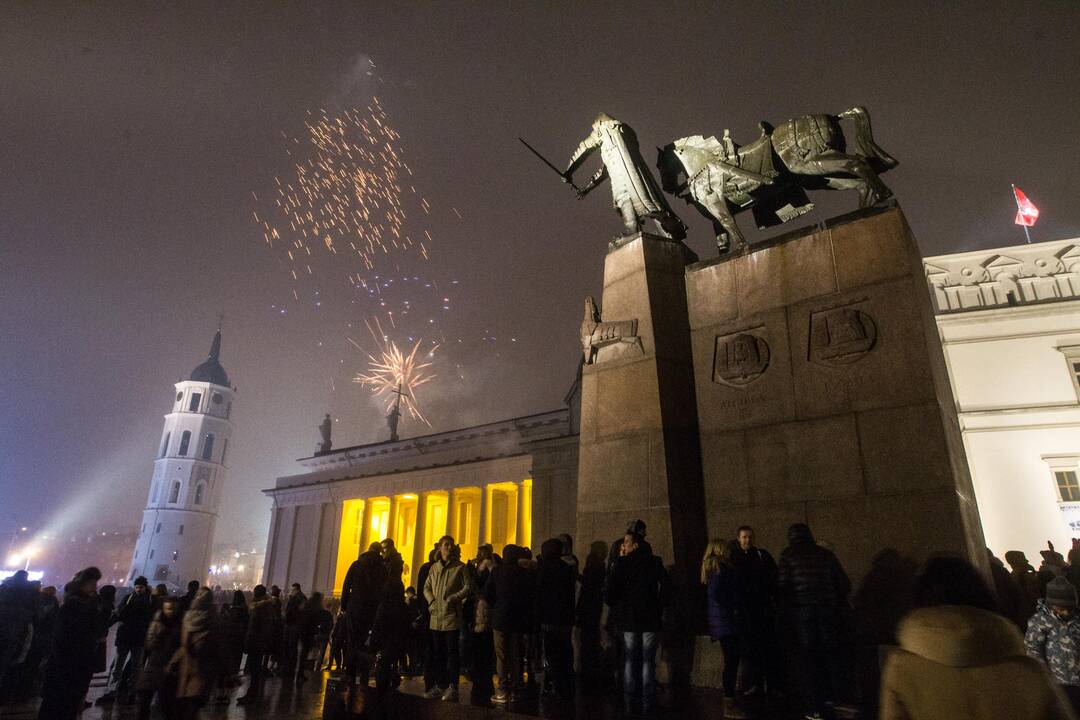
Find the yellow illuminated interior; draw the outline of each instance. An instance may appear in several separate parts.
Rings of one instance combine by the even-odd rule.
[[[415,494],[397,495],[397,508],[396,517],[389,518],[393,531],[391,535],[404,561],[403,581],[407,586],[410,580],[412,560],[415,543],[415,533],[418,499]]]
[[[481,490],[477,488],[463,488],[454,490],[454,504],[451,510],[451,519],[450,534],[454,536],[461,548],[463,562],[475,557],[478,545],[480,524],[480,496]]]
[[[439,538],[446,534],[447,527],[448,497],[447,493],[433,493],[426,498],[426,515],[425,520],[424,547],[431,549]]]
[[[343,507],[342,519],[335,577],[334,592],[339,595],[342,588],[345,576],[350,566],[359,556],[361,544],[361,533],[365,500],[345,500]]]
[[[367,548],[373,543],[379,542],[388,536],[388,532],[390,525],[389,519],[390,503],[389,498],[373,498],[368,500],[371,504],[370,516],[363,548]]]
[[[518,503],[518,486],[511,482],[491,484],[487,486],[488,497],[489,519],[485,535],[486,541],[492,544],[495,552],[501,554],[504,546],[508,544],[516,544],[516,534]]]
[[[532,504],[532,479],[526,479],[521,484],[518,491],[520,494],[518,508],[522,514],[520,524],[520,537],[517,538],[517,544],[524,547],[530,547],[532,543],[532,519],[533,515]]]

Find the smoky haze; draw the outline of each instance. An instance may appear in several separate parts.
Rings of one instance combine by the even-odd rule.
[[[344,338],[364,339],[363,308],[351,305],[341,272],[321,258],[322,306],[293,298],[293,281],[252,220],[252,192],[268,192],[290,168],[281,133],[300,135],[308,109],[335,111],[379,96],[430,206],[431,261],[391,260],[386,273],[458,281],[442,323],[451,346],[435,355],[437,378],[421,394],[436,430],[557,408],[574,377],[582,297],[599,290],[605,243],[619,227],[605,186],[581,202],[515,140],[520,134],[562,166],[601,110],[633,125],[646,149],[685,135],[731,133],[744,144],[757,136],[757,122],[865,105],[871,110],[877,141],[902,164],[887,176],[926,255],[1022,242],[1008,185],[1018,183],[1044,212],[1032,235],[1042,240],[1080,236],[1076,68],[1080,66],[1080,13],[1074,3],[434,3],[369,2],[284,4],[118,4],[9,3],[0,8],[0,270],[2,402],[0,406],[0,527],[68,521],[135,527],[141,513],[172,385],[205,358],[220,311],[225,313],[222,361],[239,391],[218,540],[263,544],[270,504],[259,492],[314,450],[323,413],[333,413],[338,447],[384,438],[383,405],[349,380],[365,360]],[[856,207],[853,193],[818,193],[812,222]],[[675,208],[691,226],[689,244],[704,257],[712,255],[708,223],[681,205]],[[402,436],[429,431],[405,419]]]

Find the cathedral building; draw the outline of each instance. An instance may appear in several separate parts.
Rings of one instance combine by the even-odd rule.
[[[543,540],[561,533],[574,533],[577,490],[579,387],[576,383],[566,398],[564,408],[426,436],[333,449],[328,447],[298,461],[304,471],[277,479],[275,487],[264,491],[273,501],[263,583],[283,586],[299,581],[303,588],[338,594],[349,566],[370,543],[392,538],[405,561],[404,584],[415,584],[417,572],[440,537],[451,534],[462,548],[463,560],[474,557],[479,544],[491,543],[499,553],[507,543],[538,549]]]
[[[230,417],[236,391],[220,361],[221,329],[215,334],[207,359],[193,370],[188,380],[177,382],[171,412],[166,415],[147,501],[128,580],[143,575],[153,583],[165,583],[175,588],[183,588],[191,580],[207,582],[214,533],[226,475],[228,446],[232,428]]]

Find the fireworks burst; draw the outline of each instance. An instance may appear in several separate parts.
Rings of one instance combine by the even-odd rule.
[[[379,333],[368,323],[368,330],[380,348],[376,356],[366,352],[369,361],[366,371],[357,373],[352,381],[374,390],[375,395],[384,400],[388,414],[400,396],[401,405],[410,416],[430,426],[429,422],[420,409],[416,398],[415,389],[436,378],[431,369],[433,364],[428,358],[432,358],[438,346],[434,345],[426,352],[421,352],[422,341],[417,341],[408,352],[404,352],[382,332],[381,327],[376,323]],[[361,346],[349,337],[349,342],[362,351]]]
[[[257,207],[252,214],[268,247],[284,250],[293,281],[314,273],[312,266],[314,251],[355,257],[366,271],[374,268],[378,257],[412,250],[427,260],[430,231],[422,230],[423,238],[416,241],[405,230],[407,188],[425,214],[430,214],[430,204],[407,179],[413,174],[398,150],[399,135],[390,125],[386,112],[375,96],[365,108],[354,107],[337,114],[308,111],[307,134],[303,139],[281,132],[287,146],[286,153],[293,159],[295,175],[285,179],[274,177],[276,194],[271,209],[259,208],[259,196],[252,192]],[[350,270],[346,275],[355,286],[361,275]],[[294,288],[294,299],[300,297]]]

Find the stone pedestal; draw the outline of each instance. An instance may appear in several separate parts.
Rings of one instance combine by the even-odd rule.
[[[583,367],[581,391],[581,415],[577,509],[577,544],[583,554],[591,541],[610,543],[623,534],[629,521],[639,517],[648,524],[647,538],[663,561],[689,573],[699,564],[706,530],[693,366],[686,300],[685,268],[697,258],[684,244],[642,233],[607,253],[602,298],[600,302],[603,322],[636,321],[636,341],[624,335],[620,343],[599,347],[593,362]]]
[[[879,550],[890,547],[918,561],[935,551],[958,551],[985,569],[984,542],[943,355],[926,288],[920,253],[900,209],[862,211],[830,222],[824,230],[780,240],[740,257],[688,266],[686,278],[709,534],[730,539],[739,525],[754,525],[760,545],[777,554],[786,544],[786,529],[793,522],[807,522],[819,540],[834,550],[858,587]]]

